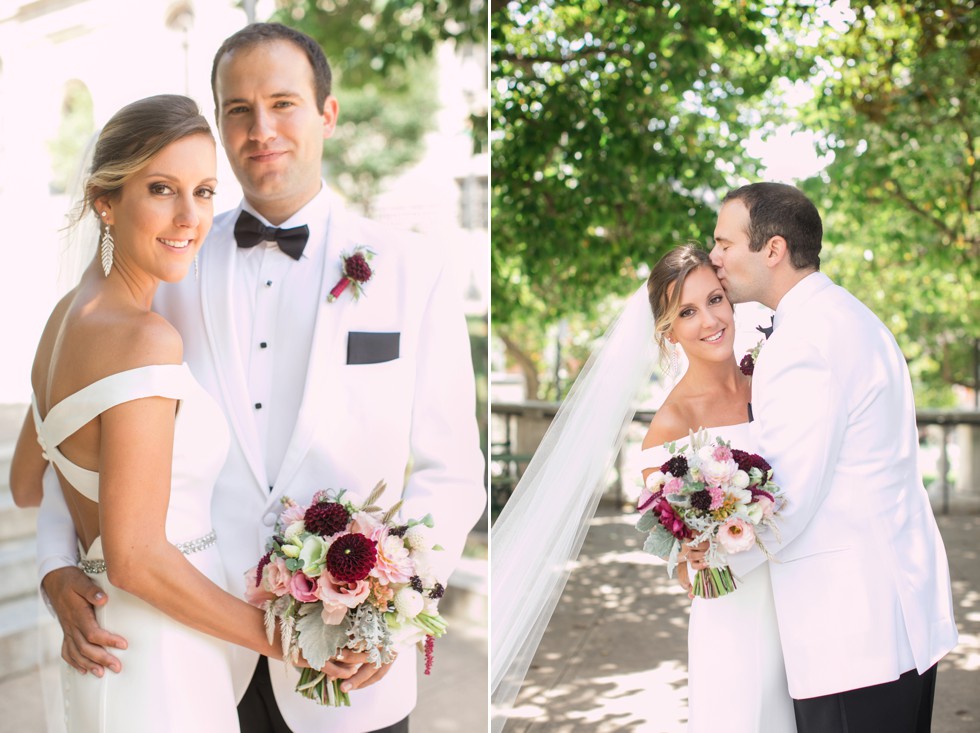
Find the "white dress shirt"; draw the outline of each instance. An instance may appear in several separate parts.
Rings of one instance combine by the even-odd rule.
[[[330,201],[326,186],[322,186],[320,192],[309,203],[280,225],[283,229],[307,225],[310,231],[309,239],[300,259],[296,260],[281,251],[274,242],[263,242],[253,248],[237,248],[233,301],[240,314],[237,320],[237,335],[260,443],[264,448],[264,460],[270,484],[274,485],[296,422],[303,396],[310,356],[320,289],[324,269],[325,241],[329,227]],[[241,206],[267,226],[273,226],[247,203]]]

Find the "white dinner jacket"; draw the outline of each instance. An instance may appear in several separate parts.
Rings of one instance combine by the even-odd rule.
[[[364,498],[381,478],[389,484],[381,505],[404,499],[402,517],[434,516],[436,541],[446,549],[437,555],[444,580],[461,554],[465,539],[484,509],[483,462],[475,416],[474,376],[458,278],[453,277],[450,252],[413,234],[395,231],[349,213],[332,193],[319,307],[302,405],[274,489],[270,492],[239,348],[236,315],[232,307],[236,256],[233,229],[241,207],[217,217],[199,256],[200,278],[192,273],[179,283],[161,286],[153,306],[179,329],[184,345],[184,356],[197,380],[221,405],[230,425],[231,446],[213,494],[212,517],[231,592],[243,596],[244,574],[262,555],[285,496],[305,504],[318,489],[343,488]],[[409,715],[416,702],[416,653],[405,649],[383,680],[351,695],[351,708],[323,708],[293,691],[299,674],[280,662],[269,661],[276,701],[287,723],[296,732],[362,733],[387,726]],[[341,254],[351,254],[358,245],[374,250],[373,275],[359,301],[348,290],[330,304],[326,297],[341,275]],[[347,344],[351,332],[400,333],[398,358],[383,363],[347,364]],[[39,547],[61,546],[60,556],[72,554],[74,545],[54,541],[71,526],[64,502],[46,500],[39,519]],[[232,646],[234,684],[239,698],[244,694],[259,657],[254,651]],[[42,575],[57,566],[40,557]]]
[[[760,453],[772,464],[775,478],[788,500],[779,520],[783,544],[768,536],[766,545],[778,552],[770,570],[790,693],[801,700],[890,681],[914,666],[923,673],[957,644],[946,552],[919,473],[915,406],[907,365],[893,335],[865,305],[819,272],[802,279],[778,304],[773,333],[760,352],[753,379],[754,434]],[[765,560],[761,552],[754,550],[729,557],[735,575],[743,575]]]

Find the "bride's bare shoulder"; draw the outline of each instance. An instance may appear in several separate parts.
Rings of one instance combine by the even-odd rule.
[[[686,412],[675,402],[668,400],[654,415],[642,444],[643,449],[659,446],[685,437],[689,434],[690,420]]]

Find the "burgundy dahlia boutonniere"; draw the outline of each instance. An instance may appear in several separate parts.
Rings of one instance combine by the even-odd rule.
[[[739,367],[742,373],[748,376],[752,376],[754,372],[754,367],[762,347],[766,343],[766,339],[764,337],[759,343],[745,354],[740,362]]]
[[[374,274],[368,262],[374,257],[374,252],[366,247],[357,247],[352,254],[342,254],[342,277],[331,290],[327,298],[327,302],[333,302],[341,295],[348,286],[352,286],[352,294],[356,301],[363,293],[363,286]]]

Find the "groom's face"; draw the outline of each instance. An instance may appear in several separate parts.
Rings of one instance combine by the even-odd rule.
[[[754,252],[749,249],[750,238],[748,232],[750,221],[749,210],[741,200],[735,199],[724,204],[720,210],[714,234],[715,244],[710,254],[710,259],[729,299],[733,303],[760,301],[763,288],[769,275],[765,258],[764,251]]]
[[[234,50],[221,58],[217,68],[216,81],[217,117],[221,139],[229,161],[248,201],[274,225],[288,218],[314,197],[320,189],[323,141],[332,135],[336,123],[337,103],[333,97],[327,97],[322,110],[317,106],[313,70],[304,51],[289,41],[277,40]]]

